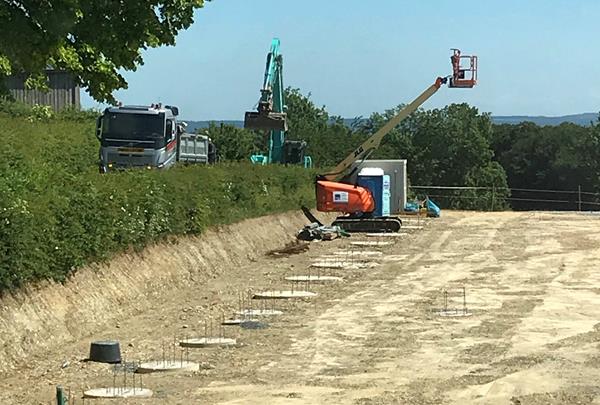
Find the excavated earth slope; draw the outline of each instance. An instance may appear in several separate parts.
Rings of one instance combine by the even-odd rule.
[[[108,263],[82,268],[64,285],[47,282],[3,296],[0,300],[0,371],[9,371],[52,348],[69,343],[101,329],[104,324],[152,309],[162,296],[172,294],[180,289],[195,285],[202,285],[212,278],[242,264],[255,259],[266,252],[291,240],[294,233],[307,222],[301,211],[247,220],[239,223],[210,230],[198,237],[181,238],[177,243],[160,243],[147,248],[141,253],[122,254]]]
[[[305,221],[300,214],[262,218],[208,233],[201,238],[147,249],[142,256],[123,256],[95,274],[91,271],[82,272],[64,287],[50,286],[4,302],[4,343],[5,367],[15,367],[0,375],[0,404],[51,404],[57,383],[73,391],[79,405],[84,390],[115,385],[111,369],[104,364],[84,362],[91,340],[119,339],[125,359],[147,361],[180,356],[177,338],[203,338],[207,321],[211,338],[221,334],[217,325],[222,315],[229,317],[237,310],[239,293],[292,290],[287,277],[304,275],[342,277],[343,281],[294,286],[294,291],[307,289],[318,294],[308,299],[284,300],[269,299],[263,306],[283,312],[280,316],[264,319],[266,329],[225,328],[224,336],[238,340],[235,347],[191,349],[188,359],[201,365],[197,370],[143,375],[144,386],[154,392],[153,398],[119,401],[119,404],[275,404],[430,405],[447,404],[516,405],[600,404],[600,354],[600,271],[600,216],[593,213],[519,212],[444,212],[442,218],[419,223],[414,219],[399,238],[372,238],[360,235],[325,243],[311,243],[308,251],[293,256],[266,257],[264,251],[284,245]],[[356,246],[352,241],[392,242],[392,245]],[[85,404],[114,404],[108,400],[89,400]],[[315,263],[331,263],[330,267],[310,267]],[[254,310],[262,304],[253,300]],[[36,333],[26,334],[25,326]]]

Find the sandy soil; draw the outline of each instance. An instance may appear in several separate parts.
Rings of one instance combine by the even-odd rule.
[[[422,230],[414,230],[402,238],[393,238],[393,246],[358,248],[352,250],[381,250],[383,256],[367,256],[380,263],[375,268],[344,257],[348,268],[320,269],[321,274],[344,277],[342,282],[301,287],[318,293],[318,297],[299,301],[269,300],[268,307],[282,310],[284,315],[267,320],[268,329],[250,330],[232,326],[225,327],[225,336],[238,339],[236,348],[192,349],[188,358],[201,364],[198,371],[143,375],[144,387],[154,390],[154,398],[120,401],[129,404],[339,404],[600,404],[600,321],[600,216],[553,213],[473,213],[445,211],[443,218],[428,221]],[[10,404],[51,404],[56,383],[70,388],[80,405],[84,389],[113,385],[112,371],[105,365],[80,361],[85,358],[91,340],[108,338],[119,339],[126,360],[150,360],[162,357],[162,347],[170,348],[177,337],[204,337],[204,321],[213,318],[213,334],[218,334],[217,319],[236,310],[239,291],[291,290],[284,276],[308,275],[310,262],[332,259],[334,252],[350,248],[350,239],[312,244],[309,252],[285,258],[257,257],[203,282],[183,284],[156,296],[153,308],[131,313],[86,336],[36,354],[14,370],[1,376],[0,402]],[[442,309],[461,315],[465,309],[468,316],[439,316]],[[85,400],[90,404],[114,403],[102,400]],[[466,292],[466,310],[463,306],[463,286]]]

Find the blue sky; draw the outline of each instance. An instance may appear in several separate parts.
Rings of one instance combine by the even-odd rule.
[[[600,111],[600,53],[596,50],[600,31],[600,1],[594,0],[424,0],[420,1],[390,0],[215,0],[196,12],[196,20],[193,26],[179,35],[176,46],[149,50],[145,54],[145,65],[125,75],[130,87],[115,94],[123,103],[144,104],[159,101],[179,106],[182,117],[192,120],[225,119],[243,119],[244,111],[253,108],[259,96],[266,54],[272,37],[279,37],[284,58],[284,83],[310,93],[316,104],[325,105],[330,113],[346,117],[365,116],[410,101],[434,81],[436,76],[450,74],[450,48],[456,47],[479,56],[479,85],[472,90],[443,88],[425,104],[426,108],[441,107],[452,102],[466,102],[495,115],[558,115]],[[85,107],[99,107],[87,94],[82,99]]]

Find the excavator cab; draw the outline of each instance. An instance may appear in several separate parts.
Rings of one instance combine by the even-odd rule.
[[[461,55],[461,51],[458,49],[452,49],[453,53],[451,57],[451,61],[453,72],[449,82],[449,87],[454,88],[473,88],[477,83],[477,56],[473,56]]]

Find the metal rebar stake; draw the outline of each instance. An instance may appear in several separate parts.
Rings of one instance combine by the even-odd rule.
[[[124,374],[123,381],[123,388],[122,393],[126,392],[127,382],[127,364],[126,359],[124,356],[122,363],[121,363],[123,367],[123,376]]]
[[[240,319],[244,319],[246,314],[245,301],[244,294],[241,290],[239,293],[240,311],[240,315],[239,313]]]
[[[252,298],[253,300],[252,293],[251,289],[249,289],[248,292],[248,297],[249,313],[252,309],[253,303]]]
[[[179,339],[177,336],[177,333],[174,334],[173,345],[173,363],[176,364],[177,360],[177,348],[179,347],[178,343]]]
[[[136,392],[136,374],[134,370],[138,369],[137,368],[137,362],[134,361],[133,364],[132,377],[133,381],[132,386],[134,396]]]
[[[444,311],[447,312],[448,296],[447,290],[444,289],[443,291],[444,297]]]
[[[140,390],[144,389],[143,388],[143,381],[142,379],[143,373],[141,373],[139,374],[140,386]]]
[[[114,365],[113,366],[113,377],[112,392],[113,397],[116,393],[116,384],[117,372],[117,368],[116,364]]]
[[[219,335],[220,333],[220,338],[223,338],[224,336],[224,327],[223,325],[225,321],[225,317],[224,312],[222,312],[221,317],[220,330]]]

